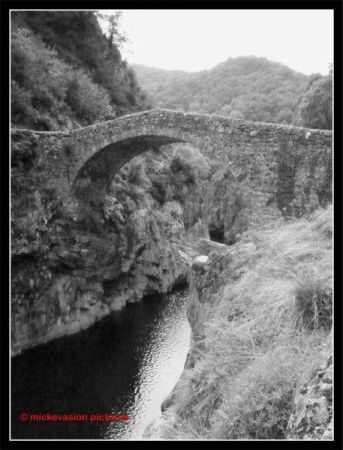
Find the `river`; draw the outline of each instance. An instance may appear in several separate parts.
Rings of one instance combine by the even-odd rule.
[[[90,328],[75,335],[64,337],[28,350],[12,359],[11,370],[11,381],[12,409],[11,432],[12,439],[141,439],[144,431],[151,421],[159,416],[161,403],[172,390],[184,367],[190,339],[190,329],[186,316],[186,303],[188,296],[188,289],[177,289],[168,295],[148,297],[137,303],[128,305],[122,310],[113,313]],[[20,420],[21,413],[58,415],[71,414],[82,414],[88,420],[59,421],[44,421]],[[105,414],[121,414],[129,416],[127,421],[99,420],[90,421],[91,414],[103,418]]]

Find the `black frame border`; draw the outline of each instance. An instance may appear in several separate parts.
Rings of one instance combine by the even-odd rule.
[[[269,0],[261,1],[257,0],[195,1],[166,0],[162,1],[119,0],[114,4],[110,1],[80,1],[76,0],[44,1],[8,1],[1,1],[1,97],[2,116],[1,125],[1,192],[2,210],[1,231],[1,256],[2,270],[0,271],[2,295],[1,308],[1,321],[2,369],[0,373],[2,402],[1,400],[2,415],[0,425],[1,449],[24,449],[28,448],[39,449],[49,448],[53,449],[136,448],[200,448],[248,449],[252,448],[275,449],[299,448],[308,449],[343,449],[342,438],[342,343],[343,339],[342,328],[342,228],[342,149],[342,40],[342,8],[343,4],[341,0],[291,0],[285,1]],[[334,345],[335,351],[334,376],[335,412],[334,419],[335,441],[329,441],[124,441],[102,441],[84,440],[80,441],[52,440],[44,440],[34,441],[9,439],[9,322],[9,307],[7,299],[9,298],[9,224],[10,216],[9,193],[9,92],[9,13],[10,9],[71,9],[241,9],[332,9],[334,13],[334,203],[334,266],[335,326]]]

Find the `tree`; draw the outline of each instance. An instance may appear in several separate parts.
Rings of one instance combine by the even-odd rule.
[[[293,113],[289,108],[285,108],[280,111],[277,114],[275,118],[275,122],[278,123],[288,124],[292,123],[293,115]]]
[[[278,63],[255,57],[238,57],[229,59],[210,70],[193,73],[178,71],[166,71],[146,67],[139,65],[134,66],[140,83],[150,94],[155,106],[174,109],[178,105],[182,105],[185,110],[221,115],[234,118],[242,118],[246,120],[289,123],[293,122],[293,115],[310,82],[315,80],[318,74],[314,74],[310,81],[308,76],[296,72]]]
[[[300,103],[298,113],[298,124],[305,127],[323,129],[332,129],[332,70],[328,75],[320,78],[313,82],[304,95]]]
[[[107,91],[102,86],[95,84],[85,72],[79,70],[74,73],[73,80],[69,83],[66,101],[81,118],[87,121],[87,123],[92,123],[109,118],[115,118],[115,113],[110,104],[110,99]]]
[[[223,116],[229,117],[232,112],[232,107],[233,106],[225,104],[227,105],[225,105],[220,108],[218,113]]]
[[[114,44],[119,47],[121,47],[123,43],[127,42],[128,38],[124,32],[120,30],[120,20],[122,16],[122,11],[116,11],[111,14],[105,14],[98,12],[94,13],[100,22],[103,22],[107,30],[106,34],[109,42],[109,47],[112,48]]]
[[[130,112],[148,108],[148,103],[138,84],[133,71],[122,58],[116,42],[122,42],[126,38],[117,28],[121,14],[119,12],[105,17],[109,22],[107,37],[99,24],[99,19],[93,11],[16,11],[11,18],[11,53],[12,121],[14,125],[42,130],[65,129],[77,124],[84,125]]]
[[[244,119],[244,115],[241,111],[237,110],[232,110],[232,111],[229,115],[228,117],[232,119],[238,119],[242,120]]]

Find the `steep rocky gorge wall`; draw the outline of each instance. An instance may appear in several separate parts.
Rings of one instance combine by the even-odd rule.
[[[64,186],[51,184],[40,174],[28,150],[29,146],[22,142],[12,154],[12,349],[14,354],[26,348],[66,334],[76,332],[127,303],[140,300],[144,295],[166,292],[187,279],[190,261],[185,252],[191,252],[190,243],[200,237],[208,237],[208,227],[225,224],[229,232],[240,212],[240,190],[227,173],[191,148],[168,148],[158,153],[151,151],[135,158],[113,177],[106,190],[101,181],[83,184],[79,198],[69,196],[64,190]],[[229,219],[225,219],[227,210],[232,212]]]

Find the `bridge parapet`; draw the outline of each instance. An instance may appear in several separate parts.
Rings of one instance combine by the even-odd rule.
[[[174,142],[186,142],[200,149],[203,154],[216,159],[229,166],[236,177],[245,182],[253,190],[280,197],[278,202],[281,206],[297,195],[296,191],[312,189],[315,195],[327,198],[330,193],[321,191],[331,191],[331,172],[332,132],[327,130],[316,130],[277,124],[253,122],[229,119],[221,116],[179,112],[168,110],[151,110],[121,117],[117,119],[66,132],[43,132],[16,129],[12,130],[12,140],[29,139],[35,140],[40,170],[47,173],[58,182],[64,182],[71,189],[76,178],[84,166],[105,157],[109,173],[113,173],[133,157],[147,149],[147,145],[141,145],[149,139],[155,147]]]

